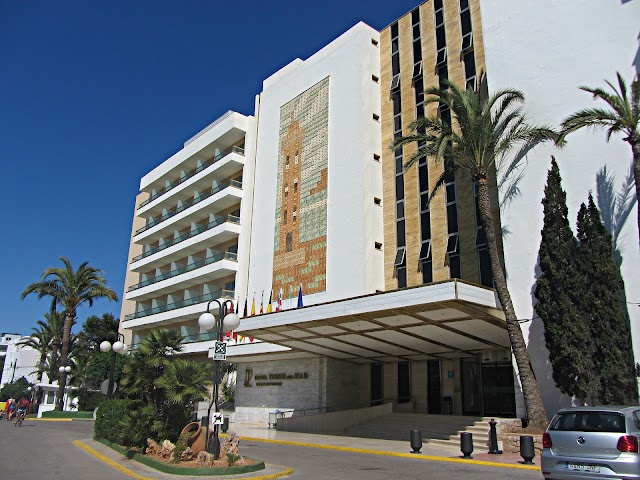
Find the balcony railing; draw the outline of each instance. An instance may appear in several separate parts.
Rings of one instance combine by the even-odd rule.
[[[207,168],[231,153],[237,153],[244,156],[244,149],[237,146],[233,146],[222,151],[212,158],[204,162],[199,166],[191,170],[174,182],[168,185],[162,189],[152,194],[149,199],[145,200],[139,205],[138,210],[176,187],[203,170]]]
[[[206,259],[189,264],[183,267],[178,268],[171,271],[154,277],[143,281],[128,288],[128,292],[171,278],[186,272],[192,271],[210,264],[226,259],[226,260],[237,261],[237,254],[232,252],[224,252],[208,257]]]
[[[216,227],[225,223],[230,223],[239,224],[240,220],[239,217],[231,215],[220,217],[215,217],[213,221],[206,225],[200,227],[187,233],[168,241],[162,245],[148,250],[140,255],[137,256],[132,259],[132,263],[170,247],[195,236],[201,233]]]
[[[135,236],[153,227],[185,210],[194,205],[231,186],[242,190],[242,182],[235,180],[231,180],[227,182],[222,182],[214,187],[209,191],[201,195],[197,198],[191,199],[185,202],[174,210],[163,215],[157,220],[151,220],[146,225],[135,232]]]
[[[124,320],[127,321],[134,319],[165,312],[201,303],[207,302],[211,300],[222,298],[227,299],[233,299],[235,291],[233,290],[220,290],[215,292],[192,298],[145,310],[141,310],[133,314],[126,315]]]

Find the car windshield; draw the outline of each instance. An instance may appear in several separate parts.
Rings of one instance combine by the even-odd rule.
[[[625,425],[625,419],[622,414],[611,412],[586,412],[569,412],[559,414],[550,426],[550,430],[561,431],[601,432],[622,433],[626,432]]]

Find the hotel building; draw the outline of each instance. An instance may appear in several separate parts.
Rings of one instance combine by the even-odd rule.
[[[237,364],[236,420],[267,421],[270,411],[358,407],[391,401],[399,412],[512,417],[524,417],[524,405],[502,312],[496,297],[472,182],[466,172],[449,170],[429,157],[406,170],[402,167],[417,146],[392,151],[389,147],[419,115],[436,114],[451,118],[445,106],[424,103],[424,91],[447,80],[467,88],[479,88],[480,72],[486,71],[489,91],[510,86],[524,91],[533,121],[554,125],[592,101],[576,87],[583,84],[600,85],[618,70],[630,79],[634,60],[638,66],[637,21],[640,8],[637,2],[569,5],[479,0],[428,0],[379,32],[360,22],[306,60],[296,59],[264,81],[252,117],[229,111],[184,144],[184,148],[142,178],[135,208],[120,328],[135,346],[153,328],[178,329],[185,337],[184,353],[205,361],[213,344],[213,333],[199,330],[197,320],[211,299],[232,300],[241,314],[255,305],[257,315],[243,318],[227,350],[228,360]],[[571,402],[553,386],[540,320],[535,318],[533,294],[542,216],[541,199],[552,152],[559,160],[572,217],[595,185],[595,174],[605,158],[613,159],[607,166],[622,178],[629,165],[616,160],[631,157],[624,142],[585,132],[573,135],[566,149],[541,148],[526,158],[518,198],[506,203],[496,171],[490,181],[494,219],[509,285],[549,414]],[[638,239],[638,231],[632,221],[625,228],[622,269],[629,302],[638,302]],[[429,204],[426,200],[443,172],[447,181]],[[276,298],[282,294],[283,311],[275,311]],[[304,307],[294,308],[301,288]],[[639,315],[630,307],[632,326]]]

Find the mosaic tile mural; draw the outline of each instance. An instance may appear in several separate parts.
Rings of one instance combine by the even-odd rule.
[[[329,78],[327,77],[280,108],[280,117],[277,195],[276,199],[273,280],[274,296],[282,287],[284,297],[288,297],[291,285],[295,296],[301,283],[304,294],[326,291],[327,192],[329,93]]]

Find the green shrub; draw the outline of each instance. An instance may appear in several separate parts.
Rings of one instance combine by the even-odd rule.
[[[146,439],[151,430],[151,420],[148,415],[144,415],[142,402],[135,400],[110,400],[102,403],[98,409],[95,422],[94,433],[97,438],[102,438],[119,445],[130,446],[142,446],[146,443]]]
[[[81,411],[88,411],[93,412],[94,409],[106,401],[106,396],[99,391],[93,391],[81,390],[78,395],[78,409]]]
[[[193,432],[186,432],[188,433],[181,434],[178,439],[173,450],[171,462],[174,463],[180,463],[182,454],[188,446],[187,443],[188,440],[191,436]]]
[[[93,412],[67,411],[60,411],[54,410],[52,411],[43,412],[42,417],[45,418],[54,418],[63,419],[72,418],[93,419]]]

